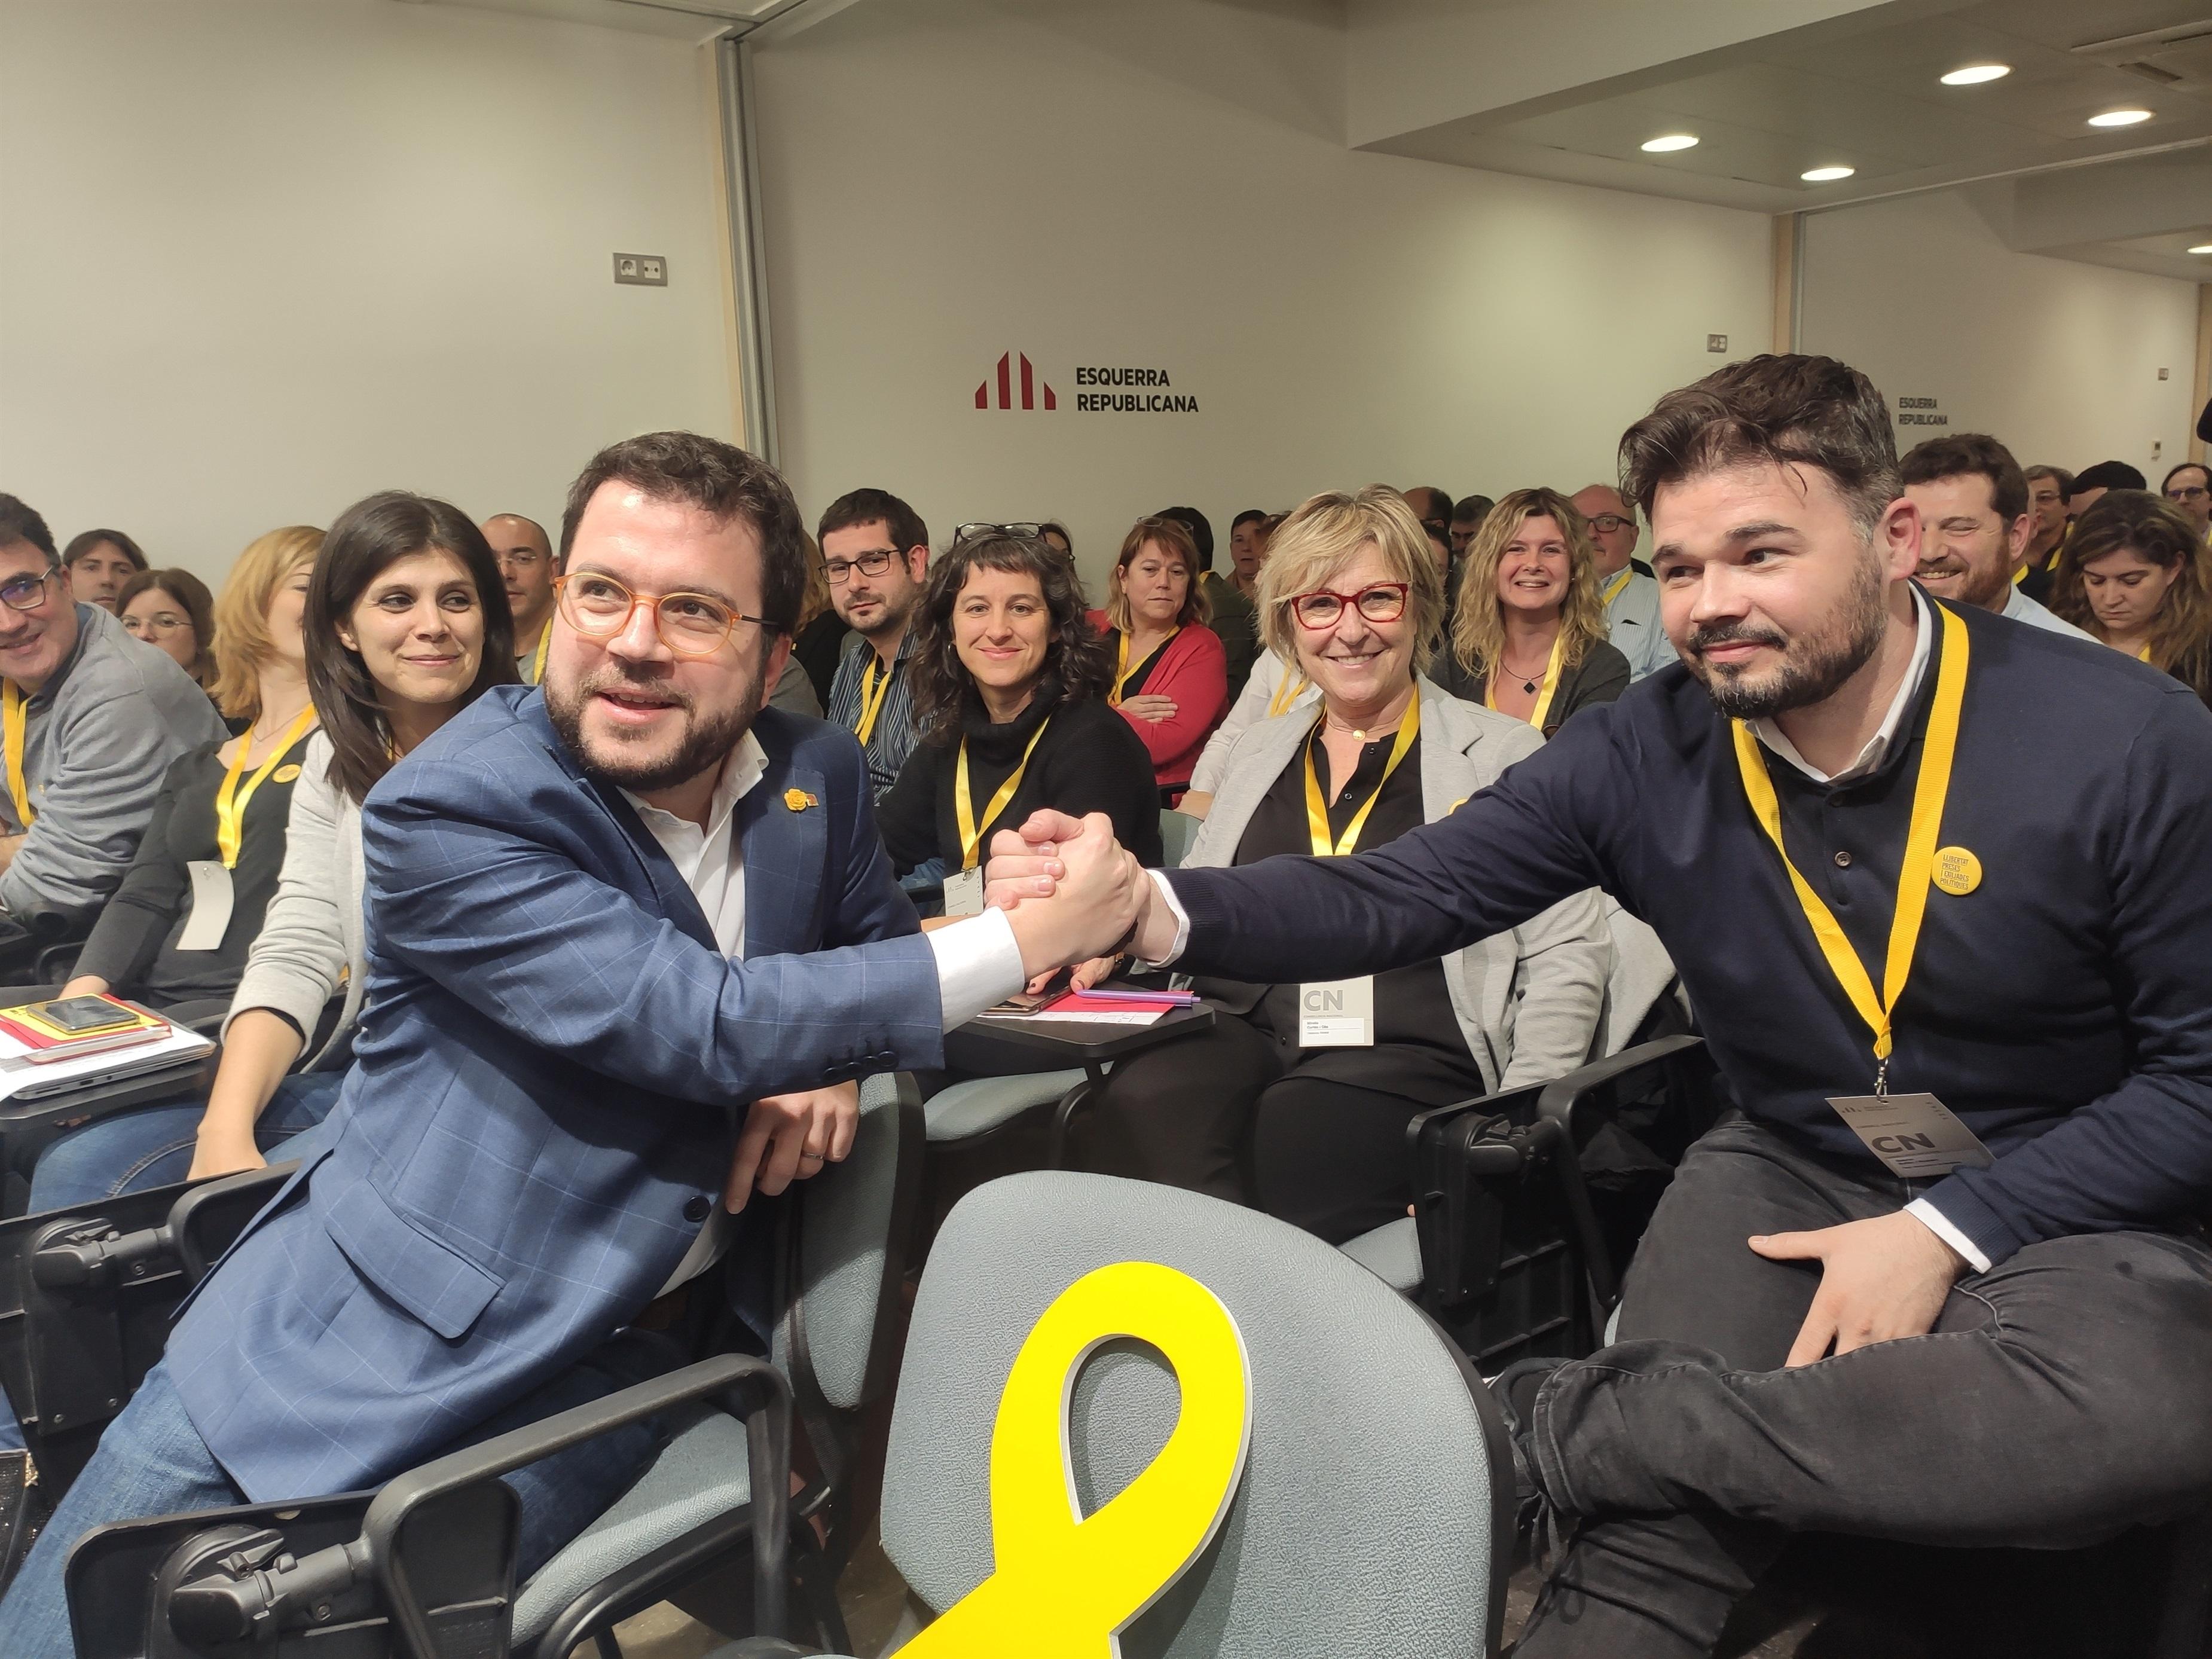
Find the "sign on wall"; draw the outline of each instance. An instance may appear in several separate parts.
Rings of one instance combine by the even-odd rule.
[[[1900,397],[1894,398],[1893,422],[1899,426],[1947,427],[1950,424],[1948,416],[1942,411],[1939,399],[1932,397]]]
[[[1177,389],[1168,369],[1146,366],[1081,365],[1073,368],[1076,412],[1151,414],[1194,414],[1200,411],[1199,399],[1188,388]],[[994,373],[975,388],[972,403],[977,410],[1052,412],[1059,409],[1058,394],[1024,353],[1009,351],[999,358]]]

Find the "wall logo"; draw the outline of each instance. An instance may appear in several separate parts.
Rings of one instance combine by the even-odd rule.
[[[1942,411],[1939,399],[1927,397],[1899,397],[1895,399],[1896,409],[1893,415],[1893,422],[1899,426],[1920,426],[1948,427],[1949,416]]]
[[[1010,353],[1003,354],[998,362],[995,373],[997,399],[996,407],[1002,410],[1013,409],[1012,382],[1012,362],[1019,356],[1020,409],[1031,411],[1038,406],[1035,398],[1038,388],[1042,386],[1043,410],[1052,411],[1057,409],[1057,397],[1053,388],[1036,376],[1026,355]],[[974,407],[980,410],[992,408],[989,395],[992,383],[988,379],[976,387],[974,396]]]

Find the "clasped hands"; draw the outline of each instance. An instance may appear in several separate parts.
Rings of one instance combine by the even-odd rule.
[[[1060,967],[1092,962],[1121,950],[1151,961],[1169,954],[1175,938],[1175,918],[1134,856],[1115,842],[1109,818],[1096,812],[1079,820],[1064,813],[1043,810],[1017,829],[995,835],[986,871],[985,905],[1005,911],[1020,950],[1024,973],[1033,985]]]

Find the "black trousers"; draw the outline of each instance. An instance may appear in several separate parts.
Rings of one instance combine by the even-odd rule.
[[[1820,1282],[1818,1263],[1771,1263],[1747,1248],[1748,1236],[1814,1229],[1894,1212],[1917,1190],[1878,1170],[1865,1179],[1798,1152],[1771,1132],[1739,1117],[1722,1123],[1690,1149],[1626,1275],[1617,1344],[1547,1378],[1534,1410],[1535,1462],[1547,1497],[1582,1524],[1517,1648],[1518,1659],[1677,1659],[1711,1651],[1735,1603],[1773,1562],[1791,1531],[1826,1531],[1945,1546],[2068,1547],[2200,1508],[2212,1493],[2212,1413],[2204,1409],[2204,1378],[2212,1372],[2212,1254],[2199,1239],[2138,1232],[2073,1237],[2033,1245],[1954,1287],[1931,1334],[1875,1345],[1793,1370],[1780,1369]]]
[[[1431,1103],[1392,1092],[1389,1082],[1401,1061],[1396,1045],[1305,1053],[1235,1014],[1223,1012],[1211,1030],[1117,1062],[1073,1132],[1078,1160],[1085,1169],[1181,1187],[1257,1207],[1336,1243],[1404,1215],[1412,1200],[1410,1162],[1404,1135],[1408,1121]]]

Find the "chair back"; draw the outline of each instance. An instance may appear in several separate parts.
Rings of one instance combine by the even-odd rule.
[[[1162,868],[1177,868],[1181,866],[1202,827],[1202,819],[1176,810],[1163,809],[1160,822],[1163,848]]]
[[[881,1517],[885,1553],[922,1599],[940,1613],[994,1571],[988,1462],[1000,1395],[1020,1346],[1038,1318],[1071,1283],[1099,1267],[1138,1259],[1188,1273],[1212,1291],[1236,1318],[1249,1358],[1252,1412],[1249,1461],[1224,1525],[1182,1578],[1121,1634],[1125,1659],[1207,1655],[1233,1659],[1334,1659],[1350,1652],[1460,1658],[1495,1652],[1512,1538],[1510,1458],[1489,1395],[1425,1316],[1353,1262],[1304,1231],[1244,1208],[1175,1188],[1100,1176],[1045,1170],[1006,1177],[968,1194],[938,1235],[915,1306],[895,1411]],[[1164,1445],[1180,1409],[1174,1373],[1147,1345],[1108,1342],[1085,1363],[1068,1396],[1071,1486],[1087,1516],[1117,1495]]]

